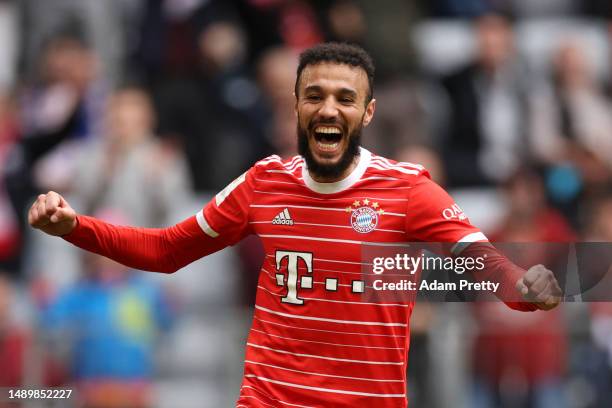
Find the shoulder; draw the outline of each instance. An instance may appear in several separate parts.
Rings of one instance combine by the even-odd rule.
[[[302,157],[298,155],[287,159],[283,159],[277,155],[271,155],[255,163],[251,170],[254,174],[271,173],[285,173],[296,174],[297,171],[301,171],[304,161]]]
[[[394,178],[408,182],[411,185],[423,180],[429,180],[430,178],[429,172],[420,164],[408,162],[401,162],[373,154],[372,153],[368,168],[368,172],[370,176],[377,176]]]

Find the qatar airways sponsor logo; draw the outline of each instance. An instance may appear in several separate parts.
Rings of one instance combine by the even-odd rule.
[[[463,211],[458,205],[459,204],[453,204],[452,206],[443,210],[442,211],[442,216],[447,220],[451,220],[455,219],[460,220],[466,220],[467,218]]]

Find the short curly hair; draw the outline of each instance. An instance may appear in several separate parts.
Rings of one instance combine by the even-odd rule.
[[[375,68],[371,57],[364,49],[356,45],[346,43],[332,42],[318,44],[307,49],[300,54],[294,91],[297,98],[302,72],[306,66],[327,62],[349,65],[354,67],[358,67],[364,70],[368,78],[369,90],[366,100],[366,104],[372,100],[374,88],[374,78]]]

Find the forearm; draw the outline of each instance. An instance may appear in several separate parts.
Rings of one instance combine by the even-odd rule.
[[[204,256],[221,249],[225,246],[221,241],[208,236],[202,231],[194,217],[190,217],[182,222],[171,227],[162,229],[140,228],[112,225],[88,216],[78,215],[78,224],[70,234],[63,236],[65,240],[85,250],[107,257],[132,268],[149,271],[171,273]]]
[[[534,311],[538,309],[536,305],[532,303],[524,301],[516,287],[517,281],[527,272],[512,262],[498,251],[490,243],[473,243],[466,247],[461,253],[460,257],[478,258],[482,258],[484,265],[483,270],[472,272],[472,277],[477,281],[491,281],[499,284],[499,288],[495,295],[507,305],[513,309],[521,311]]]

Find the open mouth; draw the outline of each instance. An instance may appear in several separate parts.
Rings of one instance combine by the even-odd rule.
[[[342,138],[342,132],[339,128],[330,126],[317,126],[314,130],[314,137],[318,148],[323,151],[327,151],[331,152],[336,150],[338,147]]]

